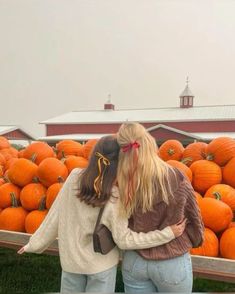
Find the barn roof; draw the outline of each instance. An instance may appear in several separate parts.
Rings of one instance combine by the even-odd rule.
[[[136,121],[144,123],[153,122],[165,122],[208,121],[222,121],[235,120],[235,105],[214,105],[212,106],[196,106],[189,108],[172,107],[164,108],[138,109],[110,110],[77,111],[69,112],[41,122],[39,123],[44,124],[90,124],[99,123],[101,124],[122,123],[126,121]]]
[[[35,140],[35,137],[31,135],[28,131],[25,130],[21,127],[13,125],[0,125],[0,135],[3,136],[11,133],[15,131],[19,131],[22,135],[23,134],[26,140]],[[22,140],[22,138],[20,138],[18,139]],[[8,138],[11,139],[11,136]],[[16,139],[17,139],[17,138],[13,138]]]

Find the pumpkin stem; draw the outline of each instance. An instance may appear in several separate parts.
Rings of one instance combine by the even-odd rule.
[[[213,160],[214,159],[214,155],[213,154],[209,154],[206,156],[206,160]]]
[[[58,151],[56,147],[52,146],[52,148],[55,154],[57,155],[58,153]]]
[[[168,152],[169,155],[171,155],[175,154],[175,150],[173,149],[169,149]]]
[[[57,180],[58,180],[59,183],[64,183],[64,181],[63,177],[59,176]]]
[[[186,157],[180,160],[182,161],[179,161],[185,164],[192,162],[192,158],[190,157]]]
[[[35,183],[39,183],[39,178],[35,176],[34,178],[33,176],[32,182]]]
[[[9,183],[10,182],[8,178],[5,176],[1,176],[3,177],[0,177],[2,179],[7,183]]]
[[[214,195],[216,200],[221,200],[221,194],[218,192],[213,192],[212,194]]]
[[[37,156],[37,154],[35,153],[33,153],[30,159],[30,162],[31,160],[34,164],[35,163]]]
[[[41,211],[45,210],[46,208],[46,196],[43,196],[40,201],[38,210]]]
[[[12,207],[18,207],[19,206],[18,203],[17,198],[16,200],[15,194],[16,193],[12,192],[10,194],[11,199]]]

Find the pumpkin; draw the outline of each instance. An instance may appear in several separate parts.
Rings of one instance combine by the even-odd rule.
[[[231,259],[235,259],[235,226],[224,231],[220,239],[220,252],[222,257]]]
[[[205,228],[204,233],[204,240],[201,246],[197,248],[192,248],[190,251],[191,254],[194,255],[208,256],[213,257],[217,257],[219,254],[219,241],[216,235],[211,229],[207,228]]]
[[[235,227],[235,221],[234,221],[230,223],[228,227],[229,228]]]
[[[18,206],[17,201],[13,195],[12,197],[12,207],[9,207],[2,210],[0,214],[0,229],[3,230],[14,231],[21,232],[25,232],[25,219],[27,215],[28,212],[22,207],[20,206]]]
[[[35,177],[37,177],[37,174],[38,166],[29,160],[22,158],[20,158],[9,168],[7,176],[11,182],[21,187],[22,187],[32,182]]]
[[[177,140],[167,140],[161,145],[158,151],[158,154],[161,159],[165,161],[167,161],[171,159],[174,160],[181,160],[184,150],[184,148],[182,144]]]
[[[206,158],[206,153],[207,143],[201,142],[195,142],[186,146],[183,152],[182,159],[181,161],[185,163],[188,167],[189,166],[194,162],[200,160],[202,160]]]
[[[10,148],[5,148],[0,150],[0,154],[3,155],[6,161],[12,158],[18,158],[18,152],[15,148],[9,147]]]
[[[4,167],[0,165],[0,177],[3,177],[4,175]]]
[[[38,183],[31,183],[25,186],[24,186],[20,193],[20,200],[22,205],[25,209],[29,211],[38,209],[41,201],[46,195],[46,189],[42,184]]]
[[[91,139],[87,141],[83,146],[83,157],[87,159],[89,159],[91,154],[94,147],[98,141],[98,139]]]
[[[193,178],[192,185],[197,192],[204,194],[208,188],[212,186],[213,185],[221,183],[222,178],[222,174],[221,169],[216,163],[206,160],[200,160],[195,162],[190,166],[191,172],[192,170]]]
[[[48,212],[49,211],[45,209],[45,197],[41,199],[41,201],[38,210],[34,210],[27,214],[25,221],[25,229],[27,233],[32,234],[37,230],[45,218]]]
[[[199,204],[199,202],[203,199],[202,195],[195,191],[194,190],[194,195],[198,204]]]
[[[43,142],[34,142],[26,147],[23,154],[23,157],[27,159],[31,160],[38,165],[39,164],[40,164],[43,159],[50,157],[55,157],[55,154],[53,148],[48,145],[47,143]]]
[[[6,160],[3,154],[0,153],[0,165],[4,167],[6,163]]]
[[[63,185],[63,183],[54,183],[56,184],[52,184],[47,190],[46,195],[46,208],[49,209],[52,205],[58,194]]]
[[[7,170],[19,159],[17,158],[10,158],[10,159],[6,161],[5,168],[5,170]]]
[[[224,183],[229,185],[233,187],[234,189],[235,187],[235,178],[234,174],[235,168],[235,157],[233,158],[224,166],[223,171],[223,179]]]
[[[208,144],[206,152],[206,159],[208,160],[212,160],[216,163],[221,166],[224,166],[229,160],[235,156],[235,140],[229,137],[219,137],[214,139]]]
[[[7,182],[5,178],[4,177],[0,177],[0,186],[1,186]]]
[[[66,167],[61,161],[56,158],[46,158],[39,164],[38,169],[38,176],[41,183],[43,183],[44,186],[48,187],[57,182],[62,178],[62,180],[65,180],[66,179],[68,175],[68,171]]]
[[[26,149],[22,149],[18,151],[18,157],[20,158],[24,158],[24,150]]]
[[[221,201],[212,198],[206,197],[205,199],[205,197],[198,203],[201,213],[202,219],[204,223],[205,227],[207,227],[211,229],[216,233],[217,233],[227,228],[231,222],[233,217],[233,213],[230,207],[225,203]]]
[[[67,156],[68,155],[83,156],[83,150],[82,145],[78,142],[71,140],[63,140],[56,144],[56,148],[57,158],[60,159]]]
[[[86,168],[88,164],[88,160],[83,157],[70,155],[65,158],[64,163],[67,168],[69,173],[75,168]]]
[[[5,148],[9,148],[10,147],[10,143],[9,143],[8,139],[2,136],[0,136],[0,150]]]
[[[231,207],[232,210],[235,210],[235,189],[228,185],[224,184],[216,184],[218,185],[214,185],[207,190],[204,196],[205,197],[209,197],[217,199],[222,201]]]
[[[184,175],[188,178],[191,183],[192,181],[192,172],[189,167],[187,167],[184,163],[174,160],[168,160],[167,163],[173,167],[177,168],[178,169],[183,172]]]
[[[15,197],[16,201],[19,201],[20,197],[20,191],[21,191],[19,187],[11,183],[6,183],[0,186],[0,207],[2,208],[6,208],[11,206],[12,204],[12,195]]]

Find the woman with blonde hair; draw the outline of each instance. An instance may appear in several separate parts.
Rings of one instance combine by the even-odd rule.
[[[171,223],[176,223],[183,218],[187,218],[188,222],[185,230],[183,234],[177,238],[166,244],[156,247],[134,251],[126,251],[123,258],[122,269],[123,278],[126,292],[132,293],[167,292],[192,292],[192,269],[191,260],[189,252],[190,248],[200,246],[203,240],[203,232],[204,228],[198,207],[195,198],[191,184],[179,170],[173,168],[159,158],[157,154],[157,146],[155,140],[140,123],[124,123],[120,128],[117,135],[118,142],[121,148],[119,158],[119,162],[117,178],[120,195],[120,199],[125,209],[126,216],[129,217],[129,227],[136,232],[147,232],[157,229],[161,229]]]
[[[160,230],[155,230],[147,234],[133,232],[128,227],[128,219],[119,213],[122,208],[116,183],[116,179],[119,153],[119,146],[115,137],[111,136],[105,136],[99,140],[95,146],[90,158],[88,167],[84,170],[78,169],[74,169],[64,184],[63,187],[49,211],[45,219],[37,231],[33,234],[28,243],[17,252],[20,254],[27,252],[42,253],[58,235],[59,252],[62,270],[61,283],[61,293],[96,292],[104,292],[109,293],[114,292],[115,286],[117,265],[119,261],[119,249],[115,247],[105,255],[95,252],[93,248],[93,234],[96,223],[101,207],[104,207],[101,223],[107,226],[112,233],[113,238],[118,247],[122,249],[133,249],[146,248],[161,245],[181,235],[185,227],[185,220],[180,224],[171,224]]]

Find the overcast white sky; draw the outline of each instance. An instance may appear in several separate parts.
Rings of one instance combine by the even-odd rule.
[[[0,125],[13,124],[21,126],[36,136],[44,135],[44,128],[37,122],[74,110],[102,109],[110,92],[116,109],[135,108],[150,108],[179,105],[179,95],[184,89],[186,76],[189,75],[190,87],[195,96],[194,105],[235,104],[235,0],[32,0],[0,0]]]

